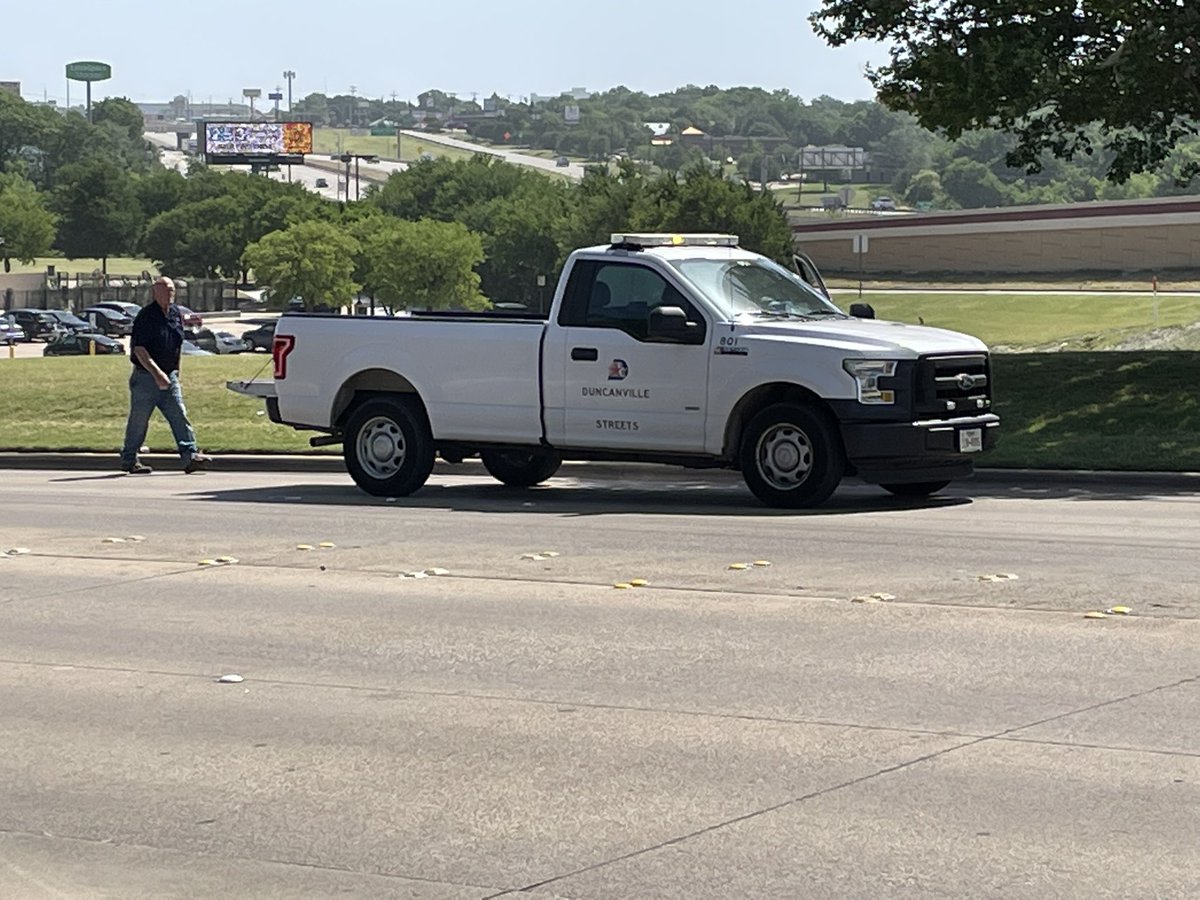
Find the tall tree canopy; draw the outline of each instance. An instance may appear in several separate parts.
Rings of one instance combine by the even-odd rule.
[[[943,129],[952,139],[969,130],[992,126],[1017,135],[1018,143],[1008,156],[1010,164],[1039,172],[1045,151],[1067,159],[1096,152],[1098,142],[1111,156],[1107,178],[1123,183],[1131,174],[1160,166],[1183,137],[1200,133],[1200,4],[1192,0],[1072,0],[1060,3],[1008,0],[827,0],[811,18],[814,28],[835,47],[860,38],[888,43],[891,62],[867,73],[883,103],[891,108],[914,113],[923,126]]]

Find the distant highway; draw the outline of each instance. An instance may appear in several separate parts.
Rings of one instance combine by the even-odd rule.
[[[401,134],[413,139],[432,144],[439,144],[461,150],[499,157],[510,163],[551,172],[576,180],[582,180],[585,172],[584,166],[573,163],[566,166],[558,166],[554,160],[533,156],[513,150],[487,147],[439,134],[433,134],[417,131],[402,130]]]

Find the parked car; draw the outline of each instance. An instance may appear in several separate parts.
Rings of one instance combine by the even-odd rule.
[[[9,345],[27,340],[24,329],[16,323],[15,319],[10,315],[2,315],[0,318],[0,345]]]
[[[136,318],[142,307],[135,303],[116,301],[102,301],[93,305],[102,308],[107,308],[124,314],[132,318]]]
[[[260,322],[255,328],[242,333],[242,338],[248,342],[250,351],[254,352],[260,349],[271,353],[277,321],[273,319]]]
[[[566,167],[570,165],[568,157],[559,155],[556,159],[555,163],[557,167]]]
[[[201,349],[220,355],[245,352],[252,349],[248,341],[227,331],[214,332],[207,328],[202,328],[196,334],[193,342]]]
[[[184,329],[190,331],[195,331],[199,329],[203,326],[203,319],[201,315],[184,306],[176,304],[177,308],[182,318]]]
[[[328,182],[326,178],[322,177],[318,177],[315,181],[315,187],[320,188],[328,188]]]
[[[43,356],[89,355],[91,351],[91,345],[95,344],[95,355],[116,354],[125,354],[124,344],[102,334],[77,334],[73,333],[62,335],[56,339],[48,342],[43,351]]]
[[[128,335],[132,333],[133,319],[124,314],[105,307],[93,306],[81,310],[82,317],[93,323],[94,329],[105,335],[112,336]]]
[[[51,340],[63,330],[57,319],[46,310],[40,309],[16,309],[9,312],[17,325],[22,328],[28,341],[39,340]]]
[[[878,211],[891,211],[897,208],[895,201],[891,197],[885,196],[880,196],[871,201],[871,209]]]
[[[50,315],[54,316],[64,331],[72,333],[91,333],[97,330],[87,321],[66,310],[49,310]]]
[[[181,355],[210,356],[215,354],[201,348],[196,344],[189,340],[184,340],[181,347]]]

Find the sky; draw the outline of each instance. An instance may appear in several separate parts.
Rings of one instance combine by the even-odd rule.
[[[135,0],[55,0],[49,5],[0,0],[0,81],[19,81],[25,99],[66,101],[65,63],[93,59],[111,64],[113,79],[93,84],[93,100],[119,95],[137,102],[165,102],[178,94],[191,95],[193,102],[240,100],[244,88],[261,88],[263,97],[278,87],[288,93],[283,71],[294,70],[293,95],[350,93],[415,101],[421,92],[434,88],[461,97],[557,95],[576,86],[599,92],[621,85],[655,95],[689,84],[786,89],[806,102],[823,95],[849,101],[873,97],[863,67],[886,62],[880,45],[860,44],[834,49],[813,33],[807,19],[819,0],[677,0],[651,3],[610,0],[602,4],[549,0],[426,2],[376,0],[261,2],[257,0],[202,0],[190,3]],[[83,100],[85,85],[74,81],[69,88],[73,106]]]

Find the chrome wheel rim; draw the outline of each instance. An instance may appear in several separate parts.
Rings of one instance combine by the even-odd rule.
[[[766,430],[758,441],[756,449],[757,467],[762,478],[773,488],[779,490],[792,490],[804,483],[811,473],[813,462],[813,446],[804,431],[791,423],[779,423]]]
[[[378,416],[367,421],[359,431],[356,443],[356,454],[359,462],[368,475],[375,479],[383,480],[396,476],[404,462],[406,453],[406,444],[403,433],[397,423],[388,417]]]

